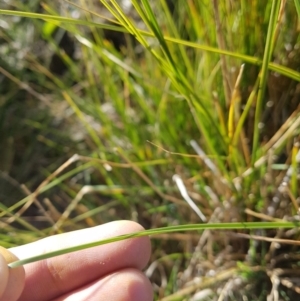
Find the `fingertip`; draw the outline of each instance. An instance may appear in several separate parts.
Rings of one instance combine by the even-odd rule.
[[[131,274],[132,280],[131,278],[131,283],[129,286],[129,290],[130,300],[135,300],[152,301],[153,299],[153,288],[151,283],[147,277],[140,271],[136,271],[132,270]]]
[[[101,227],[105,226],[103,227],[115,228],[118,232],[121,229],[125,230],[127,232],[131,233],[135,232],[144,231],[145,229],[142,225],[134,221],[128,220],[120,220],[116,221],[113,221],[106,224],[99,226]]]
[[[144,269],[150,259],[152,251],[150,237],[148,236],[140,236],[142,237],[138,237],[131,240],[130,244],[132,244],[131,249],[131,255],[135,257],[137,259],[136,260],[140,259],[138,265],[136,266],[140,269]],[[127,220],[120,220],[122,221],[112,222],[117,224],[118,225],[118,229],[124,229],[122,230],[123,232],[125,228],[127,233],[133,233],[143,231],[146,229],[143,226],[136,222]]]
[[[124,257],[122,253],[127,249],[127,259],[134,258],[134,262],[132,266],[139,269],[144,269],[150,259],[152,250],[151,245],[150,236],[141,236],[115,243],[118,249],[123,251],[122,252],[118,252],[111,247],[113,253],[118,255],[120,260],[124,262]],[[143,226],[136,222],[127,220],[118,220],[120,221],[115,221],[99,226],[95,227],[94,230],[100,233],[106,233],[104,238],[103,236],[99,239],[104,239],[110,237],[116,237],[120,235],[139,232],[145,230]]]
[[[24,266],[22,266],[15,268],[9,268],[7,264],[15,261],[19,259],[12,253],[6,249],[2,247],[0,247],[0,251],[1,257],[4,261],[4,264],[2,261],[2,264],[7,267],[5,268],[4,269],[4,273],[8,272],[6,285],[5,285],[1,296],[0,301],[14,301],[18,299],[22,292],[25,284],[25,271],[23,267]],[[1,285],[2,287],[2,282]]]
[[[141,271],[134,269],[129,268],[117,272],[113,274],[107,276],[101,280],[100,280],[98,284],[100,289],[97,292],[98,296],[105,295],[105,300],[128,301],[141,301],[139,300],[148,301],[153,301],[153,290],[152,285],[148,278]],[[101,282],[104,282],[105,286],[102,284],[101,286]]]

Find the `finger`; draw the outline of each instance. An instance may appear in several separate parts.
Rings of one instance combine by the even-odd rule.
[[[150,282],[143,273],[137,270],[133,269],[126,269],[106,276],[103,278],[86,285],[73,292],[67,294],[52,301],[85,301],[92,300],[105,301],[109,300],[118,301],[153,301],[153,292],[152,287]]]
[[[10,269],[7,264],[19,259],[12,253],[6,249],[0,246],[0,273],[1,277],[0,282],[0,301],[14,301],[18,299],[24,287],[25,281],[25,272],[23,267],[19,267],[14,269]]]
[[[34,301],[49,300],[66,293],[120,269],[129,268],[143,269],[150,258],[150,242],[148,237],[140,237],[91,248],[77,252],[70,253],[34,263],[25,266],[26,272],[26,280],[25,287],[20,300],[25,301]],[[78,245],[124,234],[133,233],[144,229],[138,224],[128,221],[118,221],[92,228],[72,232],[54,236],[24,246],[11,249],[11,251],[18,255],[20,259],[59,249],[66,247]]]

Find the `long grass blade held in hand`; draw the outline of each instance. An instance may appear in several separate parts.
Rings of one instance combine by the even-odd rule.
[[[240,229],[244,230],[257,229],[287,229],[294,228],[300,226],[295,222],[238,222],[234,223],[219,223],[197,224],[174,226],[151,229],[134,233],[119,236],[107,239],[94,242],[71,247],[43,254],[29,258],[21,260],[16,261],[9,264],[9,268],[14,268],[19,266],[46,259],[61,255],[72,252],[78,251],[89,248],[106,244],[123,240],[127,239],[140,237],[152,235],[156,235],[175,232],[189,231],[214,230],[236,230]]]

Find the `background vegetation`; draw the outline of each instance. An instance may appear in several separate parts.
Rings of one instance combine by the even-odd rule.
[[[136,220],[146,228],[202,223],[298,220],[299,198],[300,61],[299,20],[300,6],[297,0],[234,1],[200,0],[172,1],[163,0],[101,1],[20,1],[8,0],[0,4],[0,144],[0,237],[1,245],[8,247],[29,242],[48,235],[96,225],[118,219]],[[193,233],[164,234],[153,238],[153,259],[146,272],[153,284],[157,300],[295,300],[300,292],[299,269],[300,254],[297,246],[298,230],[263,230],[229,231],[205,230],[201,235]]]

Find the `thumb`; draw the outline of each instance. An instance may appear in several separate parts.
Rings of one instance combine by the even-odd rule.
[[[0,254],[0,289],[0,300],[2,300],[2,296],[7,286],[9,275],[9,269],[6,261],[4,257]]]
[[[25,283],[25,271],[23,267],[18,267],[13,269],[8,267],[8,264],[19,259],[12,253],[6,249],[0,246],[0,301],[16,301],[20,296],[23,290]]]

